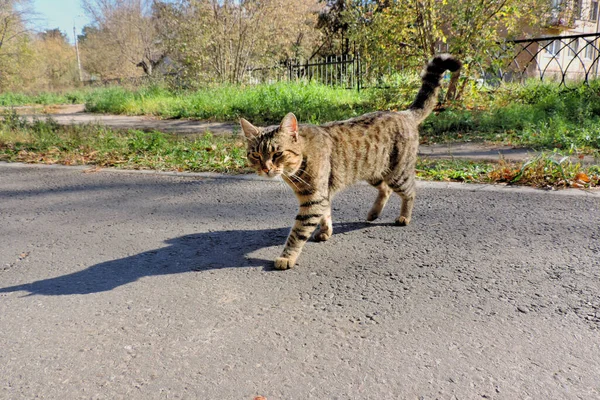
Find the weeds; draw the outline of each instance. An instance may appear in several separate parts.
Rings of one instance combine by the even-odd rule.
[[[417,176],[423,180],[444,181],[455,181],[469,183],[504,184],[530,186],[544,189],[565,188],[591,188],[600,186],[600,165],[584,166],[580,163],[573,161],[571,157],[555,153],[542,153],[533,159],[524,163],[520,162],[510,162],[503,160],[497,163],[468,161],[464,160],[434,160],[420,159],[417,164]]]
[[[245,143],[237,137],[218,137],[208,134],[200,138],[191,139],[158,132],[143,132],[138,130],[116,131],[99,125],[61,126],[52,121],[36,121],[29,123],[13,113],[5,113],[4,118],[0,123],[0,161],[74,165],[87,165],[133,169],[148,169],[178,171],[240,173],[249,172],[246,163]],[[458,160],[434,160],[420,159],[417,165],[417,175],[420,179],[443,181],[456,181],[470,183],[499,183],[524,185],[545,188],[563,188],[567,187],[588,188],[600,186],[600,165],[585,167],[571,158],[557,152],[542,154],[526,163],[486,163]]]
[[[428,118],[423,126],[423,136],[427,142],[439,142],[461,140],[484,140],[512,145],[526,146],[542,149],[562,149],[566,151],[574,149],[591,153],[600,148],[600,80],[595,80],[586,85],[582,83],[570,90],[553,83],[541,83],[537,81],[531,81],[524,85],[506,84],[495,91],[492,98],[472,94],[464,103],[472,105],[461,109],[451,109]],[[474,98],[479,99],[481,107],[477,108]]]
[[[207,171],[236,173],[245,172],[245,145],[242,141],[232,138],[219,138],[208,134],[201,138],[186,139],[158,132],[144,132],[136,130],[116,131],[97,125],[87,125],[62,127],[52,122],[36,121],[32,123],[23,122],[19,124],[8,123],[6,119],[0,124],[0,161],[19,161],[17,162],[75,165],[93,165],[101,167],[107,167],[185,171]]]
[[[191,118],[209,120],[228,121],[237,120],[242,116],[258,124],[277,123],[291,110],[304,122],[316,123],[347,118],[364,113],[371,109],[369,95],[343,89],[333,88],[318,84],[302,82],[269,84],[245,87],[225,86],[200,90],[192,92],[172,92],[157,86],[152,86],[133,91],[118,87],[107,88],[103,90],[98,90],[91,95],[86,103],[87,111],[136,115],[153,115],[165,118]]]
[[[77,89],[64,92],[41,92],[37,94],[31,94],[8,92],[0,93],[0,106],[9,107],[32,105],[47,105],[70,104],[80,104],[86,102],[88,98],[93,91],[93,89]]]

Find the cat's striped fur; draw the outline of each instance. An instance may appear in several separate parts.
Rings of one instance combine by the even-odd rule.
[[[365,180],[378,189],[378,195],[366,218],[370,221],[377,219],[393,191],[403,198],[400,214],[395,223],[406,226],[410,221],[415,197],[415,169],[418,145],[418,125],[430,114],[437,102],[437,95],[442,75],[446,70],[457,71],[462,64],[450,55],[444,54],[433,58],[426,67],[422,75],[422,86],[410,108],[400,112],[384,111],[374,112],[344,121],[332,122],[319,126],[298,124],[296,117],[291,113],[285,116],[280,126],[258,128],[241,118],[241,127],[248,141],[248,160],[259,174],[273,177],[281,175],[286,183],[294,190],[299,202],[299,211],[281,256],[275,260],[275,268],[285,270],[294,266],[303,246],[318,225],[320,227],[314,238],[319,241],[327,240],[332,235],[331,200],[335,193],[359,180]]]

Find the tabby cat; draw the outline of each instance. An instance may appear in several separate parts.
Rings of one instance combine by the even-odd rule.
[[[304,245],[318,225],[319,229],[313,238],[318,241],[326,241],[332,234],[331,201],[334,194],[359,180],[365,180],[379,190],[378,195],[366,218],[370,222],[379,217],[392,192],[396,192],[402,199],[400,214],[395,222],[399,225],[406,225],[410,222],[415,196],[415,167],[419,142],[418,125],[430,114],[437,102],[437,95],[442,75],[446,70],[457,71],[461,66],[460,62],[446,53],[435,57],[428,63],[422,74],[422,86],[410,108],[401,112],[383,111],[370,113],[344,121],[332,122],[320,126],[300,125],[292,112],[286,115],[279,126],[262,128],[254,126],[245,119],[241,119],[241,127],[247,139],[247,155],[249,162],[257,171],[259,175],[274,177],[280,176],[294,191],[299,202],[299,210],[282,254],[275,261],[275,269],[288,269],[293,267]]]

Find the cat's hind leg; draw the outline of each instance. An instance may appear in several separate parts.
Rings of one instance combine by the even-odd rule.
[[[414,174],[412,174],[405,172],[395,179],[389,180],[388,184],[392,190],[400,196],[402,200],[402,204],[399,217],[395,221],[396,225],[405,226],[410,223],[416,194],[416,186]]]
[[[390,196],[393,191],[384,180],[378,180],[376,181],[368,181],[371,185],[378,189],[379,193],[372,207],[367,215],[367,221],[373,221],[379,217],[387,202]]]
[[[314,239],[316,241],[324,241],[328,240],[331,236],[333,232],[331,213],[330,207],[324,213],[320,221],[320,227],[319,231],[315,234]]]

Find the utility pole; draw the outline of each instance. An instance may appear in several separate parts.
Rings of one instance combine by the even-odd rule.
[[[73,29],[74,36],[74,40],[77,58],[79,75],[80,82],[83,82],[83,76],[81,64],[80,55],[78,44],[78,39],[77,37],[75,23]]]

